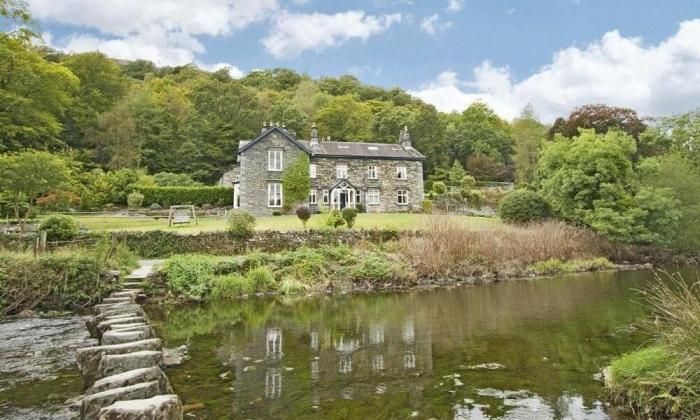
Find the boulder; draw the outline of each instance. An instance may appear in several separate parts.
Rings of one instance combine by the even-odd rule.
[[[120,344],[154,338],[155,336],[153,329],[149,327],[144,329],[136,331],[121,331],[113,330],[107,331],[102,335],[101,344],[106,345]]]
[[[86,386],[90,386],[97,378],[97,373],[100,362],[103,356],[108,355],[124,354],[146,350],[159,351],[162,349],[162,343],[160,339],[155,338],[121,344],[99,346],[83,348],[77,350],[77,362],[78,368],[85,381]]]
[[[181,401],[177,395],[160,395],[148,399],[144,399],[124,401],[120,401],[102,409],[100,412],[99,420],[181,420],[183,417],[183,413]]]
[[[109,355],[104,355],[101,359],[97,371],[97,377],[102,378],[131,370],[142,368],[156,367],[161,365],[163,356],[161,351],[144,350],[125,354]]]
[[[111,389],[129,386],[139,383],[156,381],[159,385],[159,392],[162,394],[168,394],[173,392],[168,379],[164,372],[158,367],[154,366],[149,368],[142,368],[131,370],[121,373],[105,377],[96,381],[90,388],[85,391],[85,394],[89,395],[105,391]]]
[[[81,411],[81,418],[86,419],[97,419],[102,408],[109,406],[118,401],[128,400],[145,399],[150,398],[159,394],[159,385],[156,380],[151,382],[141,383],[123,387],[111,389],[101,392],[85,396],[82,402]]]

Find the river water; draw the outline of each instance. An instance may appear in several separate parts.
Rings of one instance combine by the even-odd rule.
[[[647,339],[635,323],[646,314],[638,293],[653,277],[649,270],[582,274],[559,277],[405,292],[305,297],[260,298],[216,304],[147,308],[157,331],[168,347],[188,345],[189,360],[167,370],[171,383],[185,404],[197,404],[185,418],[387,419],[391,418],[488,419],[598,419],[622,417],[604,403],[605,391],[596,376],[612,357],[641,346]],[[38,318],[0,321],[0,419],[71,418],[63,402],[81,392],[82,382],[75,368],[74,350],[91,344],[81,316]],[[696,278],[698,267],[683,270],[688,278]]]
[[[649,271],[580,274],[554,278],[512,281],[494,284],[391,293],[248,300],[198,306],[150,310],[160,333],[169,346],[188,345],[191,358],[168,372],[171,382],[186,404],[203,404],[204,408],[191,411],[189,416],[201,418],[317,418],[352,419],[419,418],[595,419],[616,418],[620,415],[604,405],[604,389],[596,376],[612,357],[635,348],[647,340],[634,323],[646,314],[638,293],[653,277]]]

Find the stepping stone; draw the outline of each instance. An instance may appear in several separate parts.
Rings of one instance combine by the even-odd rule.
[[[103,312],[115,310],[122,309],[122,307],[131,307],[133,308],[141,306],[133,302],[129,301],[127,302],[109,303],[105,303],[97,304],[93,306],[93,310],[96,314],[100,314]]]
[[[85,321],[87,327],[91,337],[98,337],[97,326],[101,323],[105,321],[119,319],[126,319],[136,317],[142,317],[148,319],[146,315],[143,310],[132,310],[134,311],[117,312],[113,315],[109,313],[104,313],[91,318]]]
[[[133,324],[117,324],[110,326],[110,330],[123,332],[142,331],[152,329],[150,325],[146,323],[135,323]]]
[[[115,330],[106,331],[102,336],[101,345],[108,345],[121,344],[153,338],[155,337],[152,327],[141,331],[113,331]]]
[[[81,414],[81,419],[97,419],[102,408],[109,406],[118,401],[144,399],[150,398],[159,394],[159,382],[153,381],[117,388],[111,389],[91,395],[87,395],[82,401]]]
[[[90,386],[97,378],[97,373],[101,359],[107,355],[115,355],[141,351],[145,350],[158,351],[162,351],[162,341],[157,338],[143,340],[130,342],[121,344],[96,346],[78,349],[76,355],[77,364],[80,372],[84,379],[86,386]]]
[[[116,355],[106,355],[102,357],[98,367],[97,376],[101,378],[128,371],[141,368],[158,367],[162,364],[162,351],[141,350],[141,351]]]
[[[121,285],[126,288],[136,288],[141,287],[145,284],[143,282],[137,281],[133,281],[131,282],[122,282]]]
[[[119,401],[107,407],[103,408],[100,412],[99,420],[165,420],[181,420],[183,417],[183,410],[181,401],[178,396],[172,395],[160,395],[147,399]]]
[[[139,383],[157,381],[159,385],[159,392],[163,394],[169,394],[173,392],[172,388],[166,375],[159,367],[151,367],[147,368],[140,368],[105,377],[96,381],[90,388],[85,391],[86,396],[112,389],[133,385]]]
[[[96,326],[97,338],[100,338],[105,331],[115,328],[109,328],[113,325],[124,324],[129,324],[140,323],[145,325],[148,321],[147,317],[133,316],[131,317],[122,317],[114,318],[107,320],[101,322]]]
[[[118,291],[116,292],[112,292],[110,295],[111,298],[118,298],[125,297],[133,299],[137,298],[138,292],[124,291]]]
[[[125,302],[129,303],[130,302],[134,302],[134,299],[131,297],[109,297],[103,299],[102,302],[107,304],[112,303],[118,303]]]

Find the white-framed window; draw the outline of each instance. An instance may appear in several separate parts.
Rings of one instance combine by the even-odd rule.
[[[406,180],[407,178],[407,167],[403,166],[398,166],[397,168],[396,166],[397,172],[397,179],[402,180]]]
[[[324,190],[323,192],[322,199],[323,204],[326,204],[326,206],[329,202],[329,192],[328,190]]]
[[[310,190],[309,199],[309,204],[317,204],[317,191],[316,189],[312,189]]]
[[[408,204],[408,191],[406,190],[398,190],[397,193],[397,204],[403,205]]]
[[[379,190],[377,189],[368,189],[365,196],[367,204],[370,205],[379,205],[380,203],[380,199]]]
[[[309,174],[310,178],[315,179],[317,176],[317,168],[316,164],[310,164],[309,167]]]
[[[268,207],[282,207],[283,199],[282,184],[278,182],[274,182],[272,183],[268,183]]]
[[[268,151],[268,171],[282,171],[283,167],[282,161],[283,159],[283,151],[279,149],[272,149]]]
[[[339,179],[347,179],[348,175],[348,168],[346,164],[341,164],[336,166],[336,177]]]
[[[377,167],[373,165],[369,165],[367,168],[367,175],[368,179],[377,179]]]

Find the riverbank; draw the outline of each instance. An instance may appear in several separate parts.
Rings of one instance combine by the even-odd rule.
[[[685,280],[678,274],[657,274],[654,282],[642,292],[646,303],[652,312],[652,316],[639,323],[652,337],[652,342],[644,347],[615,358],[606,370],[606,385],[609,390],[611,401],[636,417],[697,419],[700,415],[700,350],[700,282],[697,278]]]

